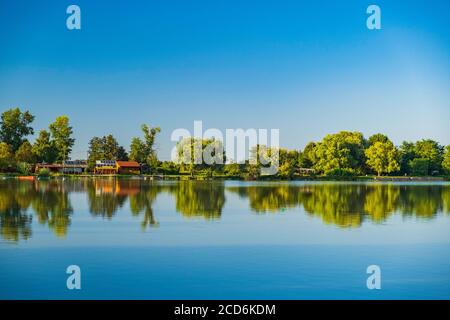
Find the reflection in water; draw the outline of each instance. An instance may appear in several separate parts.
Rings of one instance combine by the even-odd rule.
[[[6,240],[13,241],[17,241],[21,238],[24,239],[28,239],[32,233],[31,226],[32,216],[26,212],[31,202],[29,196],[32,190],[29,184],[20,184],[15,183],[14,186],[0,188],[0,232],[2,237]]]
[[[159,194],[165,193],[173,197],[176,211],[185,217],[202,217],[207,220],[220,219],[226,199],[225,192],[237,195],[248,202],[252,211],[258,213],[283,211],[287,208],[302,208],[307,214],[319,217],[325,223],[343,227],[358,227],[367,219],[375,223],[382,223],[394,213],[399,213],[406,217],[413,216],[418,218],[429,219],[440,213],[450,213],[450,184],[392,184],[370,183],[366,184],[344,183],[309,183],[303,184],[285,183],[263,184],[245,184],[234,186],[227,186],[222,182],[208,181],[154,182],[135,179],[124,180],[111,178],[94,178],[90,179],[76,179],[65,181],[56,179],[44,181],[18,181],[13,179],[0,181],[0,232],[3,239],[13,241],[30,238],[32,234],[32,220],[34,216],[40,224],[46,225],[59,237],[66,236],[73,212],[70,193],[86,194],[90,214],[111,220],[120,208],[128,209],[134,217],[142,215],[141,225],[142,229],[160,226],[154,213],[153,206]]]
[[[441,184],[429,185],[407,185],[374,183],[370,184],[335,183],[311,184],[301,185],[283,184],[263,186],[254,185],[247,187],[231,187],[226,189],[249,199],[251,209],[257,213],[266,212],[277,212],[285,208],[298,207],[303,207],[308,214],[320,217],[326,224],[332,224],[342,227],[355,227],[360,226],[363,220],[367,218],[376,223],[384,222],[389,216],[396,212],[400,212],[405,216],[414,216],[422,218],[431,218],[441,212],[449,213],[450,191],[450,186]]]
[[[69,194],[67,189],[65,188],[71,185],[62,184],[55,181],[46,181],[39,183],[35,183],[32,190],[35,192],[29,193],[31,200],[31,206],[41,224],[48,224],[49,228],[53,230],[56,235],[63,238],[67,233],[67,229],[71,222],[70,217],[73,211],[69,198]]]
[[[179,183],[170,187],[170,193],[174,195],[176,200],[176,210],[186,217],[195,217],[200,216],[209,219],[215,219],[220,218],[225,201],[225,191],[224,184],[220,182],[209,182],[201,181],[197,182],[187,181],[182,181]]]

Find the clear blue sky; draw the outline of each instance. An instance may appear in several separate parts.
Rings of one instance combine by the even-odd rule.
[[[395,143],[427,137],[450,145],[450,1],[444,1],[237,1],[231,0],[221,1],[80,1],[38,1],[0,1],[0,111],[17,106],[31,111],[36,117],[34,125],[36,131],[47,126],[57,115],[68,114],[74,127],[76,142],[73,158],[85,158],[90,137],[113,133],[127,149],[132,137],[140,135],[140,123],[160,126],[162,131],[157,141],[161,158],[168,159],[173,144],[170,140],[171,131],[179,127],[193,130],[193,120],[202,120],[205,128],[280,128],[280,145],[290,148],[303,148],[308,141],[321,139],[325,134],[342,130],[359,130],[367,136],[377,132],[387,133]],[[382,30],[372,31],[366,28],[366,7],[374,2],[382,9]],[[69,32],[66,27],[66,9],[71,3],[81,6],[82,30]]]

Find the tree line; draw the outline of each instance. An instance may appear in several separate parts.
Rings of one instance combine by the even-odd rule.
[[[303,150],[290,150],[282,148],[270,148],[266,146],[258,145],[251,150],[250,159],[256,160],[242,163],[225,162],[221,164],[194,163],[194,146],[196,140],[193,138],[181,140],[177,146],[179,158],[186,148],[192,152],[191,161],[162,161],[158,160],[155,144],[156,137],[161,128],[141,125],[142,137],[135,137],[131,140],[129,151],[119,144],[115,137],[111,134],[99,137],[93,137],[89,142],[87,163],[90,170],[94,167],[97,160],[134,160],[141,164],[145,172],[165,174],[192,174],[215,176],[258,178],[264,165],[260,160],[264,156],[273,158],[274,154],[278,163],[278,177],[288,179],[293,177],[305,168],[314,169],[314,174],[331,176],[382,175],[409,175],[413,176],[446,175],[450,174],[450,146],[443,146],[431,139],[424,139],[414,142],[403,141],[398,147],[384,134],[375,134],[366,139],[361,132],[342,131],[334,134],[328,134],[321,141],[308,143]],[[58,117],[45,129],[40,130],[33,144],[26,138],[35,132],[31,125],[35,117],[28,111],[21,111],[18,107],[2,112],[0,126],[0,171],[29,173],[36,163],[59,163],[69,159],[75,141],[68,117],[64,115]],[[214,144],[214,150],[223,150],[222,142],[212,139],[205,139],[200,141],[202,151]]]

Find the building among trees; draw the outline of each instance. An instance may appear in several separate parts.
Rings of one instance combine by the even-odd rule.
[[[135,161],[129,161],[107,160],[97,160],[94,169],[94,174],[141,174],[141,168],[140,164]]]

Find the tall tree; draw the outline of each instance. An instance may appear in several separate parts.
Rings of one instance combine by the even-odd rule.
[[[177,163],[179,164],[182,171],[187,171],[193,174],[195,170],[207,170],[209,169],[217,171],[222,171],[225,161],[226,163],[225,154],[222,141],[214,138],[206,139],[202,139],[190,137],[186,137],[178,142],[176,147],[177,149]]]
[[[73,132],[72,128],[69,124],[69,118],[66,116],[59,116],[49,127],[57,152],[57,160],[62,161],[67,159],[71,152],[75,141],[72,137]]]
[[[90,140],[89,144],[88,159],[88,164],[90,168],[94,167],[97,160],[127,160],[128,156],[124,148],[120,145],[112,134],[101,137],[94,137]]]
[[[441,166],[442,164],[444,151],[444,147],[437,142],[433,140],[429,139],[422,139],[424,140],[417,141],[415,147],[415,151],[418,158],[427,159],[429,162],[429,168],[428,174],[440,173],[442,168]]]
[[[11,146],[4,142],[0,142],[0,170],[5,170],[10,168],[14,163],[13,158],[13,154],[11,148]]]
[[[145,124],[143,124],[141,128],[144,134],[144,139],[147,153],[150,154],[156,154],[154,147],[156,135],[157,134],[161,131],[159,127],[151,127]]]
[[[148,165],[151,170],[155,170],[158,163],[156,150],[154,146],[155,142],[156,136],[160,131],[160,127],[151,127],[144,123],[141,127],[144,135],[144,139],[142,140],[136,137],[132,139],[130,147],[130,159],[134,160],[140,163],[144,163]]]
[[[314,167],[317,171],[326,173],[338,169],[349,169],[361,171],[364,165],[365,160],[364,151],[364,147],[366,143],[361,132],[354,132],[342,131],[336,134],[329,134],[314,148],[316,160]]]
[[[316,143],[314,142],[310,142],[305,146],[304,151],[300,153],[299,158],[299,167],[304,168],[312,168],[315,163],[316,159],[315,154]]]
[[[91,169],[92,168],[94,167],[97,160],[106,160],[106,158],[104,152],[104,137],[94,137],[89,141],[88,160],[88,165]]]
[[[0,126],[0,141],[10,145],[12,152],[15,152],[22,144],[26,139],[25,137],[34,133],[33,128],[29,125],[34,121],[34,116],[28,111],[23,112],[18,108],[10,109],[2,113],[1,117]]]
[[[145,163],[146,161],[146,147],[144,143],[140,138],[134,137],[131,142],[130,149],[130,159],[138,162],[139,163]]]
[[[447,145],[445,149],[445,152],[443,158],[442,167],[444,171],[446,174],[450,174],[450,145]]]
[[[376,142],[380,142],[385,143],[391,140],[385,135],[380,133],[378,133],[369,137],[368,141],[368,145],[369,147],[376,143]]]
[[[35,157],[32,151],[32,146],[29,141],[24,141],[17,151],[15,153],[15,160],[18,162],[23,162],[31,164],[35,162]]]
[[[415,146],[414,142],[409,142],[405,141],[400,145],[399,149],[400,159],[400,173],[403,174],[411,174],[411,161],[417,157]]]
[[[368,166],[377,172],[378,176],[384,173],[391,173],[399,170],[400,166],[398,162],[398,152],[396,148],[393,143],[389,140],[385,141],[386,142],[378,141],[374,142],[365,152],[367,158],[367,162]]]
[[[53,163],[57,158],[57,151],[53,142],[50,137],[50,133],[45,130],[41,130],[32,148],[32,152],[36,158],[37,162]]]

